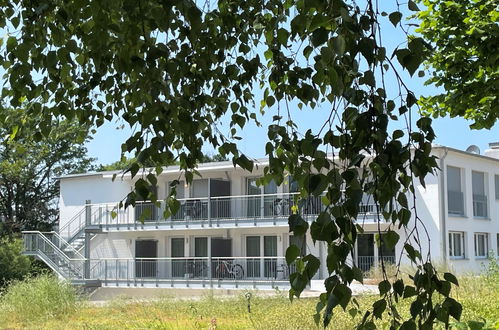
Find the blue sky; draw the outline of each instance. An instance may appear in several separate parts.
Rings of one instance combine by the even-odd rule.
[[[499,123],[490,130],[473,130],[469,129],[470,122],[460,118],[439,118],[434,120],[433,126],[437,136],[435,143],[459,149],[465,149],[472,144],[479,146],[482,152],[487,148],[489,142],[499,142]],[[92,141],[88,143],[89,156],[97,158],[98,163],[107,164],[120,159],[120,146],[130,134],[130,129],[117,130],[118,123],[107,123],[99,128]],[[237,142],[239,149],[250,157],[258,158],[265,156],[265,146],[267,134],[266,128],[276,111],[276,105],[266,113],[265,117],[258,117],[264,125],[260,128],[251,123],[239,134],[243,139]],[[330,111],[325,107],[321,108],[300,110],[296,107],[292,107],[291,112],[293,120],[298,124],[300,131],[304,133],[309,128],[317,132]],[[391,54],[394,49],[405,42],[405,36],[388,21],[388,17],[384,17],[381,28],[383,32],[382,38],[383,44],[387,49],[387,54]],[[426,78],[411,77],[406,72],[402,72],[403,79],[416,96],[436,94],[437,90],[432,86],[423,86]],[[381,9],[389,13],[395,10],[392,2],[384,2],[380,4],[387,7]],[[387,81],[387,91],[393,91],[397,88],[394,79]],[[256,90],[257,99],[254,111],[258,113],[260,98],[263,93]],[[221,124],[222,131],[228,131],[227,125]],[[214,153],[208,146],[205,151],[209,153]],[[392,128],[402,125],[395,123]],[[404,12],[404,17],[412,13]],[[412,27],[406,25],[408,29]]]

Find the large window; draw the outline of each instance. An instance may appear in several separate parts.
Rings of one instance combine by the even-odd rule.
[[[461,169],[456,167],[448,166],[447,169],[447,184],[448,206],[448,213],[458,215],[464,215],[464,201],[462,185],[461,173]]]
[[[475,256],[480,258],[484,258],[487,257],[488,247],[488,234],[486,233],[475,233],[474,237],[475,249]]]
[[[482,172],[478,172],[472,171],[472,182],[473,204],[473,217],[487,217],[487,200],[485,182],[485,174]]]
[[[464,232],[449,232],[449,256],[454,259],[465,258],[464,234]]]

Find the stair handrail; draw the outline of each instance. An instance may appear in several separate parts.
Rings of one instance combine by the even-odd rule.
[[[39,237],[42,237],[42,241],[43,240],[51,246],[56,252],[64,257],[68,262],[75,261],[85,261],[88,259],[84,258],[72,258],[68,257],[65,253],[44,235],[39,231],[24,231],[21,233],[26,234],[35,234]],[[39,247],[37,245],[37,250],[41,251]]]
[[[64,231],[68,230],[68,236],[67,238],[69,239],[73,237],[73,232],[69,232],[70,226],[71,225],[78,219],[79,221],[78,228],[74,233],[75,235],[81,231],[85,226],[85,218],[83,222],[81,220],[81,216],[85,213],[86,209],[85,205],[81,210],[68,221],[63,227],[59,229],[59,233],[63,233]]]
[[[62,260],[67,264],[69,269],[77,273],[78,276],[84,276],[84,262],[88,259],[71,258],[42,233],[39,231],[23,231],[22,234],[25,235],[33,235],[37,240],[34,249],[30,248],[29,251],[36,251],[36,254],[45,258],[44,262],[49,262],[53,264],[53,268],[59,266],[53,262],[55,261],[51,259],[40,246],[41,245],[38,241],[39,238],[46,244],[50,247],[54,254]],[[62,273],[55,269],[54,270],[60,274]],[[26,241],[26,238],[23,239]],[[26,251],[26,244],[25,249]]]
[[[50,234],[55,236],[65,247],[69,247],[76,255],[82,259],[85,259],[85,257],[75,248],[56,232],[54,231],[51,231],[47,232],[40,232],[42,235],[47,236],[44,234]],[[61,247],[58,248],[62,249],[60,250],[64,252]]]
[[[43,250],[38,249],[37,253],[41,255],[43,260],[50,266],[52,266],[51,268],[61,276],[67,279],[71,279],[72,278],[71,274],[68,274],[70,278],[66,278],[65,274],[61,271],[60,267],[48,256],[47,256]],[[75,268],[75,269],[78,274],[77,278],[84,278],[84,274],[82,270],[79,270]],[[77,259],[69,259],[72,260],[79,260]],[[69,266],[72,263],[68,263]]]

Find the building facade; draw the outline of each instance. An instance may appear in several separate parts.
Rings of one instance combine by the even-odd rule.
[[[327,246],[318,242],[314,244],[309,235],[304,238],[294,237],[288,227],[288,216],[293,212],[300,212],[306,220],[312,221],[323,208],[320,197],[312,197],[296,202],[297,186],[290,178],[280,186],[272,183],[262,187],[255,182],[262,175],[266,160],[260,160],[258,168],[251,173],[234,167],[231,162],[202,163],[197,170],[203,175],[187,185],[177,167],[167,167],[159,177],[156,191],[159,200],[167,198],[172,181],[180,181],[176,188],[180,209],[166,220],[163,215],[164,201],[156,205],[147,201],[137,202],[136,206],[121,210],[115,206],[131,191],[134,181],[128,176],[113,172],[107,172],[70,175],[60,178],[60,222],[58,231],[49,233],[24,232],[25,254],[33,255],[45,262],[62,277],[82,284],[121,287],[274,288],[289,288],[289,276],[293,269],[287,266],[284,255],[289,244],[300,246],[303,254],[312,253],[320,258],[322,265],[314,280],[319,283],[328,276],[326,265]],[[416,191],[416,204],[420,221],[412,219],[410,225],[428,233],[429,238],[421,241],[423,255],[431,254],[432,260],[444,263],[456,272],[479,272],[490,250],[497,255],[499,239],[499,145],[493,143],[485,155],[437,146],[432,151],[439,159],[440,171],[426,180],[426,187],[418,185]],[[377,230],[386,231],[390,226],[375,212],[376,208],[365,195],[358,221],[365,231],[359,237],[351,262],[364,271],[376,266],[382,261],[393,263],[409,263],[402,253],[406,233],[399,231],[401,239],[393,251],[376,242]]]

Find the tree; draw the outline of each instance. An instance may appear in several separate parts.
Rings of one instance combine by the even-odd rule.
[[[444,88],[442,93],[422,98],[421,102],[425,111],[435,116],[443,116],[447,115],[463,117],[474,121],[471,127],[477,129],[493,127],[499,115],[499,55],[496,49],[499,49],[499,12],[496,0],[453,1],[423,0],[426,9],[418,13],[418,18],[422,21],[418,31],[433,47],[427,62],[433,74],[426,83]]]
[[[412,116],[417,100],[402,79],[399,70],[404,69],[412,75],[418,70],[428,50],[428,43],[422,38],[412,36],[395,50],[384,47],[381,20],[389,21],[402,33],[406,33],[401,6],[396,0],[393,12],[382,12],[375,1],[314,0],[220,1],[200,4],[190,1],[74,1],[62,2],[8,2],[2,5],[3,28],[10,32],[1,58],[10,84],[3,89],[3,96],[12,106],[27,105],[26,115],[41,118],[57,115],[83,123],[101,125],[119,115],[135,132],[122,146],[123,153],[137,154],[137,160],[127,171],[140,176],[123,206],[133,204],[137,198],[157,200],[148,187],[156,184],[156,175],[162,172],[162,165],[178,161],[189,183],[193,178],[196,165],[203,160],[202,146],[208,143],[224,157],[230,156],[234,164],[251,171],[254,162],[238,150],[239,133],[250,121],[260,126],[259,113],[272,117],[265,151],[269,158],[262,184],[274,180],[278,185],[290,174],[298,182],[301,200],[327,192],[322,199],[326,209],[310,224],[297,213],[289,217],[290,230],[298,237],[309,231],[314,241],[326,242],[328,247],[326,291],[318,301],[316,320],[323,316],[325,326],[330,322],[334,308],[346,308],[352,298],[348,285],[355,279],[362,280],[362,271],[347,262],[361,228],[356,224],[363,192],[372,195],[380,211],[380,218],[419,237],[420,227],[407,228],[414,223],[425,225],[413,208],[415,180],[421,181],[438,166],[430,151],[434,135],[429,118],[420,118],[413,127]],[[407,256],[418,268],[412,281],[382,282],[380,299],[362,317],[362,327],[374,327],[373,320],[389,313],[393,327],[431,327],[438,320],[448,324],[450,316],[460,319],[461,305],[449,296],[452,283],[457,284],[452,274],[439,274],[431,263],[431,255],[422,253],[408,241],[404,245]],[[299,296],[319,267],[320,261],[312,254],[299,259],[294,246],[286,252],[288,262],[296,264],[297,272],[291,275],[290,297]],[[319,106],[330,114],[319,131],[299,132],[293,118],[294,111],[314,109]],[[404,297],[414,300],[410,319],[402,320],[393,301]],[[386,232],[385,243],[393,247],[400,238],[394,230]],[[166,217],[179,208],[173,195],[168,198]],[[389,124],[400,120],[408,123],[406,129],[388,130]],[[154,171],[139,171],[148,161],[155,165]],[[419,11],[414,1],[408,0],[408,10]],[[396,90],[385,87],[388,78],[396,84]],[[42,120],[39,131],[49,130],[50,125]],[[229,122],[228,133],[218,124],[225,120]],[[256,86],[260,86],[264,98],[256,97]],[[328,152],[335,154],[334,162],[327,157]]]
[[[58,219],[57,201],[59,194],[59,187],[57,177],[65,174],[86,172],[90,167],[92,159],[87,157],[84,143],[87,139],[88,130],[74,122],[52,120],[52,128],[46,137],[42,137],[36,142],[37,135],[31,131],[36,128],[38,120],[33,118],[20,119],[25,110],[3,109],[0,125],[0,135],[2,139],[0,146],[0,215],[4,221],[0,223],[0,236],[13,234],[22,230],[50,230]]]
[[[131,167],[137,160],[134,157],[128,158],[124,156],[121,159],[110,164],[104,165],[100,165],[97,170],[98,171],[124,171]]]
[[[21,280],[28,276],[38,274],[49,268],[42,263],[43,262],[38,261],[31,257],[26,256],[22,254],[23,248],[23,241],[19,238],[12,240],[6,237],[2,237],[0,240],[0,289],[5,288],[12,280]]]

